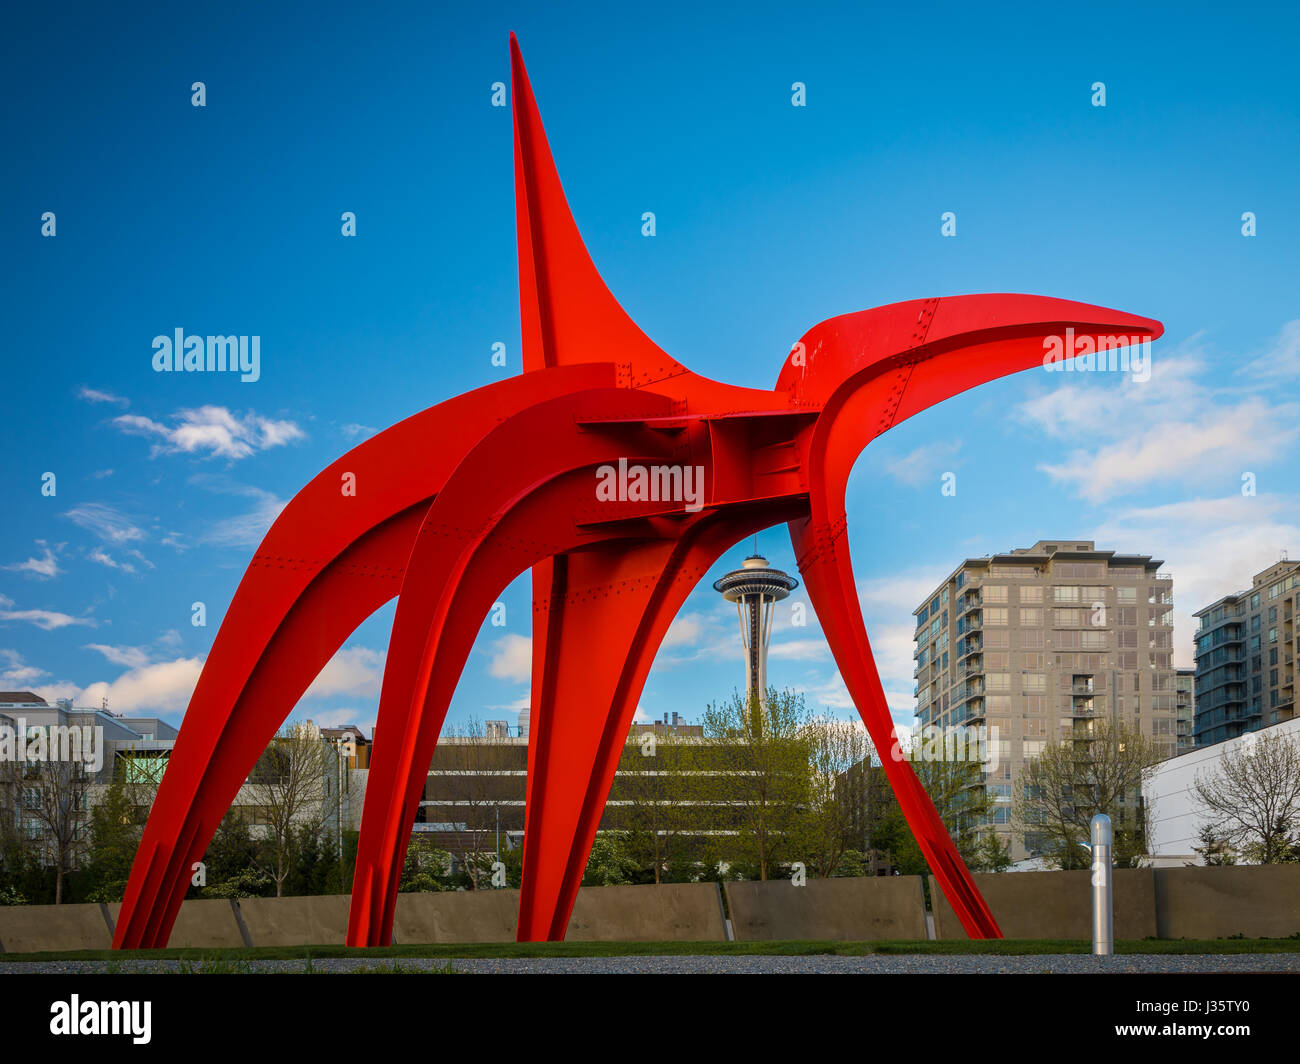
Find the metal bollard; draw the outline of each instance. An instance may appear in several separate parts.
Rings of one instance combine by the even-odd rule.
[[[1104,814],[1097,814],[1091,819],[1092,889],[1092,955],[1110,956],[1113,952],[1113,902],[1111,853],[1112,845],[1112,827],[1110,818]]]

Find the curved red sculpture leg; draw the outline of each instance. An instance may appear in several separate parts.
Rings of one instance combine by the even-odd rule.
[[[586,427],[592,417],[657,418],[668,409],[664,400],[654,395],[612,389],[579,393],[536,405],[505,420],[467,456],[428,511],[409,560],[391,636],[376,730],[387,739],[372,752],[349,924],[349,942],[355,945],[385,943],[391,938],[398,882],[412,823],[444,716],[483,617],[509,581],[536,561],[609,536],[646,535],[644,527],[614,532],[575,525],[574,514],[597,509],[595,467],[622,453],[650,462],[664,461],[672,454],[664,438],[629,419],[605,429]]]
[[[534,676],[539,678],[532,695],[523,876],[517,934],[518,941],[563,940],[612,782],[650,667],[673,618],[697,583],[728,547],[803,505],[790,500],[781,508],[764,507],[728,514],[710,513],[689,524],[674,543],[611,545],[554,559],[555,578],[534,607]]]
[[[893,725],[861,618],[846,535],[845,494],[850,470],[865,445],[901,420],[966,388],[1042,362],[1045,338],[1071,330],[1080,338],[1131,329],[1133,336],[1159,334],[1159,324],[1091,306],[1037,297],[971,296],[897,304],[821,323],[804,338],[805,364],[786,366],[779,383],[801,400],[822,403],[822,415],[800,442],[810,491],[810,518],[789,525],[801,573],[844,680],[876,746],[904,814],[945,895],[970,937],[1000,937],[1000,931],[910,764],[884,755],[893,748]]]
[[[194,693],[138,849],[113,937],[116,948],[149,948],[165,945],[193,869],[253,765],[303,692],[343,641],[366,617],[396,593],[416,529],[427,505],[473,441],[501,418],[540,399],[612,382],[610,366],[564,367],[503,382],[421,412],[360,445],[322,472],[291,501],[265,536],[226,613]],[[410,476],[409,455],[425,454],[420,476]]]

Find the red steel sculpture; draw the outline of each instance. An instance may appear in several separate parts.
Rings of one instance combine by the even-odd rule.
[[[655,345],[626,314],[597,273],[570,213],[514,36],[511,45],[517,219],[524,372],[441,403],[374,436],[329,466],[296,495],[265,536],[238,588],[195,689],[136,858],[114,936],[115,948],[164,947],[197,862],[261,752],[320,670],[364,619],[397,595],[363,814],[347,941],[358,946],[390,943],[400,873],[427,772],[451,697],[483,618],[509,582],[531,567],[534,591],[531,711],[519,941],[562,939],[640,692],[669,623],[697,583],[727,548],[758,530],[786,521],[801,574],[845,683],[878,751],[892,749],[892,723],[856,596],[846,531],[845,491],[850,470],[866,444],[900,421],[984,382],[1042,363],[1048,337],[1159,337],[1157,321],[1085,304],[1029,295],[998,294],[919,299],[848,314],[817,324],[793,347],[772,391],[734,387],[695,375]],[[999,929],[911,765],[885,757],[883,766],[929,866],[969,936],[1000,937]],[[666,499],[604,500],[595,492],[601,466],[703,471],[702,506]]]

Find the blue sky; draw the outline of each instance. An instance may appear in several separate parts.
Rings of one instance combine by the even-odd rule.
[[[865,452],[849,488],[850,533],[863,608],[897,720],[911,724],[911,610],[960,560],[1060,536],[1160,556],[1174,575],[1176,661],[1191,664],[1191,613],[1300,544],[1294,379],[1299,368],[1300,103],[1292,74],[1299,16],[1271,5],[1199,6],[837,6],[496,4],[483,14],[455,5],[234,4],[147,17],[90,5],[12,4],[3,51],[5,165],[0,230],[7,329],[0,536],[0,685],[179,720],[223,612],[263,531],[300,485],[371,431],[520,368],[510,111],[490,106],[492,82],[508,80],[507,32],[517,32],[575,217],[609,286],[652,339],[700,374],[770,388],[789,345],[820,319],[896,300],[970,292],[1021,291],[1094,302],[1164,321],[1151,375],[1023,373],[951,400],[894,429]],[[744,680],[734,615],[708,585],[749,551],[740,545],[694,593],[662,649],[643,694],[642,713],[691,718]],[[526,578],[506,593],[508,627],[481,632],[449,718],[510,718],[527,699],[528,591]],[[293,716],[372,723],[392,607],[384,608],[350,639]],[[176,330],[261,337],[260,380],[153,372],[152,338]],[[787,609],[775,640],[769,677],[839,716],[853,712],[817,625],[791,629]],[[758,540],[775,565],[794,564],[783,528]],[[207,604],[208,627],[191,626],[192,602]],[[942,212],[956,212],[957,236],[940,236]],[[356,212],[357,236],[340,235],[342,212]],[[656,236],[641,236],[642,212],[656,213]],[[805,83],[807,107],[791,106],[793,82]],[[507,369],[490,364],[496,341],[506,344]],[[205,82],[206,107],[191,106],[193,82]],[[40,235],[44,211],[55,212],[56,236]],[[941,494],[942,473],[956,473],[957,495]],[[43,473],[56,473],[57,495],[41,495]],[[1241,235],[1245,211],[1255,212],[1257,236]],[[1096,81],[1106,84],[1106,107],[1091,105]]]

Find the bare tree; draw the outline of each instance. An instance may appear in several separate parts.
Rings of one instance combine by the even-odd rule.
[[[256,764],[247,784],[265,820],[275,858],[275,866],[272,874],[276,884],[276,897],[282,896],[283,886],[292,868],[295,833],[306,829],[319,833],[326,816],[326,791],[329,774],[334,771],[334,752],[311,723],[300,723],[285,726],[273,740]]]
[[[55,904],[62,903],[64,879],[86,847],[89,810],[87,798],[92,780],[82,761],[71,759],[49,759],[23,762],[9,761],[0,762],[0,771],[4,777],[3,789],[9,792],[8,803],[17,822],[12,827],[25,836],[28,824],[36,826],[37,838],[31,841],[42,860],[55,868]]]
[[[1300,822],[1300,742],[1289,736],[1255,733],[1232,749],[1225,749],[1215,770],[1197,774],[1192,791],[1212,819],[1203,832],[1203,837],[1211,832],[1238,849],[1249,859],[1260,864],[1280,863],[1288,859],[1295,846],[1290,834]]]
[[[1037,834],[1043,841],[1045,859],[1056,867],[1074,869],[1087,867],[1091,858],[1085,848],[1093,815],[1106,813],[1113,822],[1115,862],[1122,864],[1133,862],[1145,851],[1150,816],[1143,800],[1143,788],[1163,754],[1159,747],[1140,731],[1116,719],[1106,717],[1076,722],[1072,736],[1044,749],[1040,756],[1026,764],[1013,799],[1012,824],[1019,835]]]

